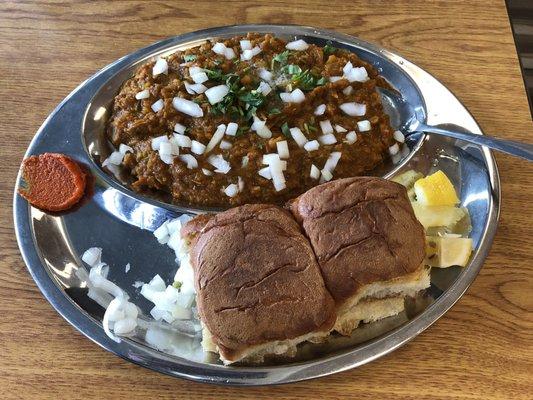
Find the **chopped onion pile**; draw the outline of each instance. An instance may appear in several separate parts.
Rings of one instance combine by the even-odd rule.
[[[182,98],[176,96],[173,100],[173,106],[176,110],[192,117],[201,117],[204,115],[201,107],[196,103],[192,101]]]
[[[394,145],[390,146],[388,150],[389,150],[390,155],[392,156],[396,155],[399,151],[399,146],[396,142]]]
[[[186,130],[186,127],[183,125],[179,123],[176,123],[174,127],[174,132],[181,134],[184,134]]]
[[[259,77],[263,80],[267,82],[272,82],[273,80],[273,73],[263,68],[259,68],[257,72]]]
[[[300,39],[298,40],[292,41],[288,43],[287,42],[286,48],[289,50],[302,51],[306,50],[309,46],[304,40]]]
[[[219,42],[214,45],[213,45],[212,49],[216,54],[223,55],[226,59],[230,60],[236,57],[234,50],[231,48],[225,47],[227,46],[223,43]]]
[[[152,74],[154,77],[160,74],[167,74],[168,72],[168,65],[167,61],[163,58],[159,58],[154,65],[152,70]]]
[[[371,125],[370,121],[366,120],[362,120],[364,121],[358,121],[357,123],[359,131],[362,132],[370,131],[371,129]]]
[[[266,120],[264,121],[260,119],[256,116],[254,116],[254,121],[250,128],[251,130],[256,132],[259,136],[265,139],[268,139],[272,137],[272,133],[271,131],[266,124]]]
[[[231,148],[232,148],[232,143],[225,140],[222,140],[219,147],[223,150],[227,150]]]
[[[340,109],[345,113],[350,116],[364,116],[366,113],[366,104],[362,104],[354,102],[350,102],[348,103],[344,103],[340,105]]]
[[[174,133],[172,138],[168,140],[175,143],[178,146],[184,148],[190,148],[192,144],[192,143],[191,139],[187,136],[182,134]]]
[[[208,100],[212,106],[213,105],[219,102],[229,93],[229,87],[223,84],[222,85],[218,85],[210,88],[205,91],[204,93],[208,99]]]
[[[179,158],[182,162],[186,163],[188,169],[191,169],[198,168],[198,162],[194,156],[190,154],[182,154],[184,155],[180,155]]]
[[[87,296],[106,309],[102,323],[104,330],[108,336],[116,342],[121,342],[117,335],[126,335],[134,332],[137,325],[138,310],[136,306],[128,301],[128,295],[115,284],[107,279],[109,268],[106,264],[101,261],[102,249],[94,247],[86,250],[82,256],[82,261],[90,266],[89,275],[84,269],[79,268],[76,273],[81,280],[86,281],[88,291]]]
[[[267,83],[265,81],[261,81],[257,89],[256,90],[264,96],[267,96],[272,90],[271,86]]]
[[[127,145],[121,143],[119,146],[119,151],[120,153],[125,155],[128,152],[133,152],[133,148]]]
[[[339,133],[341,133],[348,132],[346,131],[348,130],[343,127],[337,124],[334,127],[335,131]]]
[[[174,156],[179,155],[179,147],[176,138],[169,139],[166,135],[164,135],[152,139],[151,146],[154,151],[158,151],[159,157],[163,162],[169,165],[173,164]]]
[[[135,95],[135,98],[138,100],[146,99],[150,97],[150,93],[148,89],[146,89],[139,92]]]
[[[252,49],[252,45],[251,41],[247,40],[240,40],[240,44],[241,50],[250,50]]]
[[[306,100],[305,99],[305,95],[301,89],[298,88],[289,93],[285,92],[283,92],[279,94],[282,101],[288,103],[301,103]]]
[[[119,151],[115,151],[111,153],[109,157],[102,162],[102,167],[111,167],[120,165],[122,163],[124,156],[124,154]]]
[[[206,150],[206,146],[200,142],[196,141],[197,140],[192,140],[191,143],[191,152],[198,155],[202,155],[205,151]]]
[[[194,83],[198,84],[202,84],[208,80],[208,76],[202,68],[195,66],[191,66],[189,69],[189,74]]]
[[[239,189],[237,184],[230,184],[224,189],[224,193],[229,197],[233,197],[237,195],[239,191]]]

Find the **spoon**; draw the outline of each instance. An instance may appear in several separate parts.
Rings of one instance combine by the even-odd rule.
[[[462,132],[440,128],[435,126],[428,125],[423,122],[421,122],[412,106],[402,98],[400,94],[395,91],[386,88],[378,87],[378,91],[382,98],[382,102],[384,106],[385,112],[391,116],[391,122],[396,126],[407,136],[414,133],[419,132],[442,135],[450,137],[483,146],[525,159],[529,161],[533,161],[533,144],[523,143],[507,140],[500,139],[488,136]]]

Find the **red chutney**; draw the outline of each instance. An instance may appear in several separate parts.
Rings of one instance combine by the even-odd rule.
[[[22,168],[22,175],[27,187],[19,189],[19,194],[34,206],[47,211],[63,211],[69,209],[79,202],[85,192],[86,182],[86,178],[85,174],[77,163],[66,155],[54,153],[43,153],[45,154],[31,156],[23,161]]]

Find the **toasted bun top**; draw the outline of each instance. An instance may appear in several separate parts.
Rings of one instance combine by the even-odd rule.
[[[357,177],[337,180],[312,188],[292,202],[289,206],[293,214],[303,228],[306,235],[309,239],[316,255],[328,289],[339,306],[358,292],[362,286],[379,281],[388,281],[418,270],[424,260],[425,246],[424,229],[415,216],[405,188],[401,185],[385,179],[370,177]]]
[[[183,232],[190,240],[191,263],[195,271],[198,311],[203,322],[209,330],[223,357],[231,361],[239,358],[248,347],[273,341],[290,339],[318,330],[328,331],[332,326],[335,318],[333,299],[327,291],[312,249],[295,221],[287,211],[272,205],[243,205],[215,215],[197,217],[186,225]]]

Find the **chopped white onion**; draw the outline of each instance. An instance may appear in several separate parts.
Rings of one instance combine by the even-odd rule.
[[[338,81],[342,79],[344,79],[344,77],[340,76],[330,76],[329,78],[330,82],[334,82]]]
[[[357,140],[357,136],[355,131],[351,131],[347,133],[345,139],[347,140],[343,141],[348,144],[352,144],[356,142]]]
[[[192,117],[201,117],[204,115],[201,107],[196,103],[192,101],[178,97],[173,98],[173,107],[178,111],[188,115]]]
[[[88,249],[83,253],[82,257],[82,261],[89,265],[91,267],[93,267],[101,263],[101,260],[102,248],[93,247]]]
[[[400,131],[398,130],[393,133],[393,135],[394,139],[398,142],[403,143],[405,142],[405,137],[403,133]]]
[[[191,79],[197,84],[201,84],[207,81],[208,81],[208,77],[206,73],[204,72],[201,72],[191,75]]]
[[[261,81],[257,89],[257,91],[263,95],[263,96],[267,96],[272,90],[271,86],[267,83],[265,81]]]
[[[182,154],[184,155],[180,155],[179,158],[182,162],[186,163],[188,169],[193,169],[198,167],[198,162],[194,156],[190,154]]]
[[[348,86],[344,89],[343,90],[343,94],[347,96],[348,96],[353,93],[353,88],[352,86]]]
[[[199,94],[204,93],[207,89],[207,87],[201,83],[191,84],[187,82],[184,83],[187,93],[192,94]]]
[[[212,50],[215,53],[220,55],[224,55],[225,53],[226,48],[225,44],[221,42],[218,42],[213,45]]]
[[[323,169],[321,172],[321,182],[326,181],[330,181],[333,177],[332,173],[328,170]]]
[[[328,145],[335,144],[337,141],[335,135],[332,133],[324,135],[318,137],[318,141],[322,144],[324,145]]]
[[[235,136],[238,130],[238,124],[233,122],[229,122],[226,128],[225,134],[229,136]]]
[[[202,171],[204,175],[208,176],[212,176],[213,174],[213,172],[205,168],[202,168]]]
[[[310,177],[314,179],[319,179],[320,175],[320,171],[313,163],[311,166],[310,173]]]
[[[314,115],[319,116],[324,114],[326,110],[326,105],[324,104],[319,104],[321,105],[317,106],[314,112]]]
[[[359,131],[363,132],[370,131],[371,129],[371,125],[370,121],[366,120],[361,120],[363,121],[358,121],[357,123]]]
[[[221,101],[229,92],[229,88],[225,85],[217,85],[206,90],[204,93],[212,105],[217,103]]]
[[[292,128],[290,128],[290,132],[292,137],[301,149],[306,144],[308,140],[300,129],[296,127]]]
[[[115,151],[110,154],[110,155],[102,164],[103,167],[108,167],[111,165],[119,165],[122,163],[124,156],[120,151]]]
[[[280,141],[276,142],[276,146],[278,154],[281,159],[285,159],[289,158],[289,152],[288,143],[285,139],[284,141]]]
[[[264,121],[260,120],[258,117],[254,116],[254,121],[250,128],[251,130],[256,132],[259,136],[265,139],[268,139],[272,137],[272,133],[270,129],[266,125],[266,120]]]
[[[334,130],[330,120],[325,120],[319,122],[321,130],[322,130],[323,134],[330,134],[334,132]]]
[[[340,109],[345,113],[350,116],[364,116],[366,113],[366,104],[362,104],[354,102],[350,102],[348,103],[344,103],[340,105]]]
[[[319,148],[319,143],[317,140],[313,140],[308,142],[304,145],[304,149],[309,152],[318,150]]]
[[[224,189],[224,193],[229,197],[233,197],[237,195],[239,191],[239,189],[237,185],[235,184],[230,184]]]
[[[399,151],[399,146],[396,142],[394,145],[390,146],[388,150],[389,150],[390,155],[392,156],[396,155]]]
[[[145,90],[138,92],[135,96],[136,99],[138,100],[145,99],[150,97],[150,93],[148,89],[145,89]]]
[[[292,41],[288,43],[287,42],[286,48],[290,50],[301,51],[302,51],[306,50],[309,46],[304,40],[300,39],[298,40]]]
[[[268,165],[275,163],[280,161],[280,157],[279,154],[275,153],[270,153],[268,154],[264,154],[262,159],[262,163]]]
[[[210,152],[211,150],[215,148],[222,139],[225,133],[226,128],[226,124],[219,124],[217,128],[209,142],[205,150],[206,153]]]
[[[241,166],[243,168],[247,167],[249,162],[249,157],[246,155],[242,157]]]
[[[240,40],[240,46],[242,50],[251,50],[252,48],[252,44],[250,40]]]
[[[157,112],[163,109],[164,107],[164,102],[161,98],[151,105],[151,109],[155,112]]]
[[[272,177],[273,184],[276,191],[280,191],[282,190],[286,187],[286,183],[285,179],[281,165],[277,164],[272,164],[269,166]]]
[[[368,80],[368,74],[365,68],[363,67],[354,67],[347,73],[345,73],[345,77],[351,82],[364,82]]]
[[[119,152],[125,155],[128,152],[133,152],[133,148],[127,145],[121,143],[119,146]]]
[[[192,75],[199,74],[197,73],[205,72],[203,68],[196,66],[193,66],[189,67],[189,74],[192,78]]]
[[[259,46],[255,46],[254,48],[248,50],[244,50],[241,55],[241,60],[247,61],[245,60],[251,60],[252,58],[260,53],[261,53],[261,49]]]
[[[208,157],[207,161],[216,168],[215,172],[219,173],[226,174],[231,170],[231,166],[229,162],[224,159],[222,155],[218,154],[219,155],[212,155]]]
[[[345,75],[350,72],[353,68],[353,64],[349,61],[348,61],[343,68],[343,71],[344,75]]]
[[[187,128],[183,125],[179,123],[176,123],[174,127],[174,132],[176,132],[180,134],[184,134],[186,129]]]
[[[270,169],[268,166],[263,168],[258,171],[258,174],[264,178],[270,180],[272,179],[272,175],[271,174]]]
[[[188,136],[181,134],[174,133],[172,138],[175,143],[180,147],[186,148],[190,148],[192,144],[191,140]]]
[[[348,130],[343,127],[337,124],[334,127],[335,131],[339,133],[341,133],[348,132],[346,131]]]
[[[159,154],[162,155],[171,155],[172,153],[172,147],[171,143],[167,141],[162,143],[161,144],[159,148]]]
[[[166,60],[162,58],[159,58],[154,65],[152,71],[152,73],[154,77],[160,74],[167,74],[168,72],[168,64]]]
[[[191,143],[191,152],[198,155],[201,155],[205,152],[206,146],[200,142],[196,141],[197,140],[192,140]]]
[[[341,157],[341,152],[332,152],[326,161],[323,170],[327,170],[331,172],[333,172],[337,165]]]
[[[260,78],[261,79],[267,82],[271,82],[273,79],[273,73],[263,68],[259,68],[258,71],[258,75]]]
[[[160,159],[166,164],[168,165],[172,165],[174,159],[172,155],[164,154],[162,155],[160,155]]]
[[[168,138],[165,134],[161,136],[154,138],[152,138],[151,142],[151,146],[152,150],[156,151],[159,150],[161,144],[165,142],[168,142],[169,139]]]
[[[232,147],[232,143],[225,140],[222,140],[219,147],[223,150],[227,150],[231,148]]]
[[[168,221],[167,221],[164,223],[156,229],[154,230],[153,234],[160,243],[165,237],[169,236],[169,232],[167,227],[168,223]]]
[[[305,94],[298,88],[289,93],[280,93],[280,97],[283,102],[292,103],[301,103],[306,100],[305,99]]]

